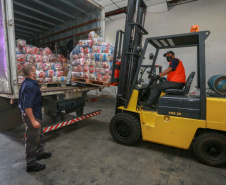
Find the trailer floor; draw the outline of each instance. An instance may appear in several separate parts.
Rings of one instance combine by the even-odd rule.
[[[208,185],[206,184],[221,185],[226,184],[226,167],[220,168],[215,168],[203,165],[197,162],[191,151],[187,151],[151,143],[141,141],[134,147],[123,146],[114,142],[109,132],[109,122],[114,114],[115,105],[114,98],[108,96],[100,98],[98,102],[87,103],[85,112],[89,112],[100,109],[104,112],[98,116],[80,122],[76,124],[46,134],[46,151],[52,152],[52,158],[40,161],[48,166],[43,172],[27,173],[25,170],[24,152],[23,129],[15,129],[5,132],[0,132],[0,185],[71,185],[132,185],[175,185],[179,184],[184,185]]]

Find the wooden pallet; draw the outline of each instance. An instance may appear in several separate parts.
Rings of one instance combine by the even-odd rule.
[[[66,83],[39,83],[39,85],[41,89],[49,88],[52,87],[50,88],[55,87],[66,87]]]
[[[99,81],[88,79],[82,78],[78,78],[72,77],[72,81],[74,82],[90,85],[97,86],[106,87],[110,87],[110,83],[108,82]]]

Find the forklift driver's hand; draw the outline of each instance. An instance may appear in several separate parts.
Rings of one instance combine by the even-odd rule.
[[[160,75],[151,75],[151,80],[154,81],[158,81],[156,80],[160,79]]]

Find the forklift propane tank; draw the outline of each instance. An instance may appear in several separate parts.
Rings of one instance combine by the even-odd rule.
[[[212,76],[208,81],[208,84],[209,88],[217,93],[222,94],[226,94],[226,76],[224,75],[216,75]]]

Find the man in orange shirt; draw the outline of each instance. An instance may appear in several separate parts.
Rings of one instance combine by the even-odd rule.
[[[183,64],[179,59],[175,58],[175,55],[173,51],[168,51],[168,52],[164,54],[164,55],[169,63],[169,67],[164,71],[158,75],[152,78],[152,80],[157,80],[166,75],[167,75],[167,81],[156,85],[151,91],[151,93],[147,101],[145,102],[141,102],[141,105],[148,107],[150,107],[157,102],[159,97],[160,97],[162,91],[164,91],[168,89],[181,89],[184,87],[186,80],[185,70]]]

